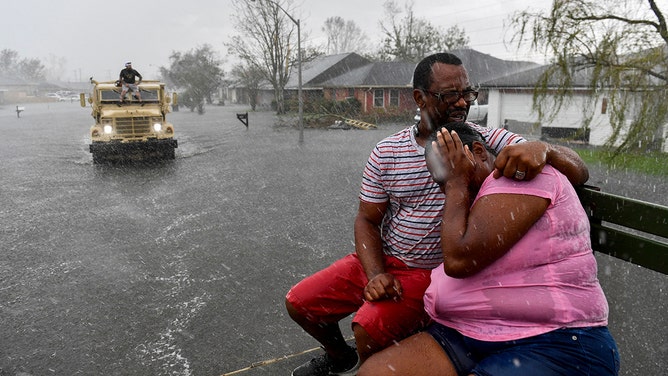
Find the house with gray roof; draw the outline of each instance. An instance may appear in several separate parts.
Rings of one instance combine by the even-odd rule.
[[[506,127],[529,138],[550,137],[574,137],[593,145],[603,145],[612,133],[607,106],[605,97],[592,105],[589,100],[591,90],[588,86],[587,71],[579,72],[573,87],[574,95],[572,100],[563,107],[557,119],[549,123],[540,123],[532,108],[534,88],[540,76],[548,67],[531,62],[503,60],[471,49],[459,49],[450,51],[459,57],[468,71],[471,84],[479,89],[480,93],[478,100],[480,104],[488,104],[487,127]],[[361,102],[363,112],[368,113],[376,111],[402,111],[415,109],[412,91],[412,77],[415,64],[402,62],[372,62],[355,53],[348,53],[339,55],[321,56],[304,64],[302,72],[305,100],[327,99],[341,101],[353,97]],[[293,72],[286,88],[286,97],[297,98],[298,85],[296,72]],[[596,111],[588,129],[583,129],[584,119],[583,109],[584,105],[595,106]],[[265,89],[264,100],[270,102],[274,97],[270,87]],[[664,143],[664,149],[668,151],[668,143]],[[667,126],[663,138],[668,132]]]
[[[354,53],[322,56],[303,65],[302,86],[306,100],[318,98],[340,100],[355,98],[361,102],[363,112],[367,113],[375,111],[413,111],[416,107],[413,99],[412,78],[416,63],[398,62],[372,62]],[[487,96],[485,89],[479,83],[495,78],[534,67],[539,65],[531,62],[502,60],[471,49],[459,49],[450,51],[459,57],[467,69],[471,83],[481,88],[480,103],[485,104]],[[296,96],[298,87],[297,74],[292,74],[290,80],[286,86],[286,90],[290,91],[289,96]]]
[[[533,110],[533,98],[534,88],[540,77],[548,67],[543,65],[534,68],[485,81],[481,84],[487,88],[489,97],[488,120],[488,127],[505,127],[514,132],[530,136],[535,138],[543,136],[554,137],[572,137],[577,135],[582,141],[590,142],[591,133],[587,132],[580,132],[584,121],[581,108],[582,100],[576,100],[566,105],[558,119],[550,124],[542,124],[538,122],[538,116]],[[582,74],[580,74],[574,82],[575,98],[583,98],[590,91]],[[601,140],[595,135],[593,144],[602,144]],[[594,119],[593,124],[598,123],[600,119]]]
[[[346,53],[337,55],[321,56],[308,63],[304,64],[302,76],[302,88],[306,101],[320,99],[341,101],[354,97],[362,103],[362,110],[366,113],[373,111],[391,111],[414,110],[415,106],[412,96],[412,85],[411,81],[415,64],[399,62],[373,62],[355,53]],[[296,97],[298,88],[298,78],[296,74],[292,74],[290,80],[286,86],[290,97]]]
[[[504,60],[480,52],[472,49],[467,48],[465,49],[456,49],[449,52],[459,57],[466,68],[469,75],[469,80],[473,86],[477,86],[484,90],[482,83],[497,78],[528,70],[539,66],[539,64],[532,62]]]
[[[488,91],[488,120],[487,125],[491,127],[505,127],[514,132],[533,138],[546,137],[575,139],[596,146],[604,145],[613,134],[613,128],[611,124],[608,106],[608,98],[602,97],[592,102],[592,90],[589,86],[589,78],[590,70],[583,70],[575,73],[572,88],[572,97],[562,105],[558,115],[554,120],[539,122],[537,113],[533,109],[533,97],[535,85],[548,66],[539,66],[534,68],[508,75],[484,81],[480,84]],[[586,113],[590,110],[593,105],[593,115],[588,127],[584,128]],[[668,129],[667,124],[657,137],[665,139]],[[668,143],[664,142],[662,149],[668,153]],[[557,84],[552,82],[556,90]]]
[[[25,102],[30,96],[34,96],[38,85],[35,83],[31,83],[19,78],[14,77],[2,76],[0,74],[0,104],[9,103],[18,103]]]
[[[416,107],[413,97],[412,80],[415,63],[399,62],[372,62],[354,52],[334,55],[320,56],[311,61],[304,63],[302,67],[302,90],[306,101],[326,99],[339,101],[354,98],[360,101],[364,113],[379,111],[414,111]],[[479,103],[485,104],[487,100],[486,87],[479,85],[483,82],[537,66],[539,64],[528,62],[502,60],[471,49],[458,49],[451,52],[459,57],[467,68],[472,85],[480,87]],[[257,104],[268,107],[273,99],[273,89],[266,83],[259,92]],[[285,89],[287,98],[296,99],[298,94],[298,74],[293,71]],[[233,102],[243,102],[243,96],[232,93],[228,96]]]
[[[330,79],[320,84],[325,99],[342,100],[353,97],[362,102],[362,112],[367,113],[374,111],[402,111],[406,110],[412,111],[416,108],[412,93],[412,75],[415,67],[414,63],[394,62],[376,62],[367,64]]]

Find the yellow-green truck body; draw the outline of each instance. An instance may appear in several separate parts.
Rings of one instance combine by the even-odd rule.
[[[144,81],[138,85],[141,96],[141,101],[128,90],[124,102],[120,101],[121,88],[115,81],[101,82],[91,80],[94,89],[87,99],[92,108],[91,116],[95,119],[95,123],[90,129],[90,137],[91,143],[89,149],[92,154],[94,163],[122,160],[167,159],[175,159],[175,149],[179,146],[174,136],[174,126],[168,122],[166,116],[170,111],[170,104],[176,105],[176,95],[169,96],[166,92],[164,83],[157,81]],[[85,94],[80,94],[81,106],[86,106]]]

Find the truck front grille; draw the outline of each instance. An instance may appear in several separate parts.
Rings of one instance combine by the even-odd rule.
[[[122,118],[116,119],[116,135],[126,138],[141,138],[145,136],[150,133],[150,121],[149,117],[136,117],[132,118]]]

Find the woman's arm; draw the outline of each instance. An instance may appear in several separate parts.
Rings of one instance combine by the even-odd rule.
[[[464,278],[475,274],[488,266],[501,257],[526,234],[533,224],[543,215],[549,204],[549,200],[538,196],[515,194],[493,194],[481,197],[471,209],[461,201],[452,197],[466,196],[468,190],[456,181],[452,185],[449,180],[445,188],[447,198],[443,214],[443,224],[441,228],[441,243],[444,259],[444,268],[447,275],[456,278]]]
[[[471,207],[470,205],[484,178],[492,169],[492,157],[481,143],[473,143],[473,150],[463,146],[456,132],[450,133],[446,130],[439,132],[434,150],[437,158],[441,160],[447,179],[443,187],[446,197],[441,226],[441,244],[444,260],[444,269],[447,274],[456,278],[468,277],[483,269],[502,256],[527,233],[531,226],[543,215],[549,204],[549,200],[536,196],[517,194],[493,194],[482,197]]]

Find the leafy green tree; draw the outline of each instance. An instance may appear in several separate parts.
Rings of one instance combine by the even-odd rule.
[[[192,111],[196,108],[199,114],[205,113],[204,106],[205,102],[212,103],[212,96],[220,86],[224,77],[224,72],[220,66],[222,62],[217,56],[216,52],[212,50],[211,46],[205,44],[202,46],[184,53],[180,52],[173,52],[170,58],[170,65],[168,68],[160,67],[161,76],[171,85],[181,91],[181,102]]]
[[[392,0],[384,2],[387,23],[381,21],[380,25],[384,36],[383,45],[379,53],[379,58],[383,60],[419,61],[424,57],[432,53],[467,47],[470,42],[464,30],[455,25],[442,32],[426,20],[418,18],[414,15],[412,2],[406,2],[404,13],[400,9],[396,2]]]
[[[6,76],[13,76],[29,82],[40,82],[45,81],[45,68],[39,59],[20,58],[18,52],[10,49],[3,49],[0,53],[0,72]]]
[[[549,12],[518,12],[513,16],[512,23],[516,30],[513,40],[518,47],[528,44],[533,50],[551,57],[551,62],[535,86],[533,106],[541,120],[552,121],[558,116],[560,109],[571,100],[575,92],[574,83],[578,77],[585,77],[591,94],[583,107],[585,118],[584,128],[589,127],[594,114],[598,110],[594,104],[605,97],[613,133],[606,143],[610,147],[617,145],[617,152],[633,149],[659,148],[664,140],[663,127],[668,121],[668,32],[663,12],[655,0],[555,0]]]

